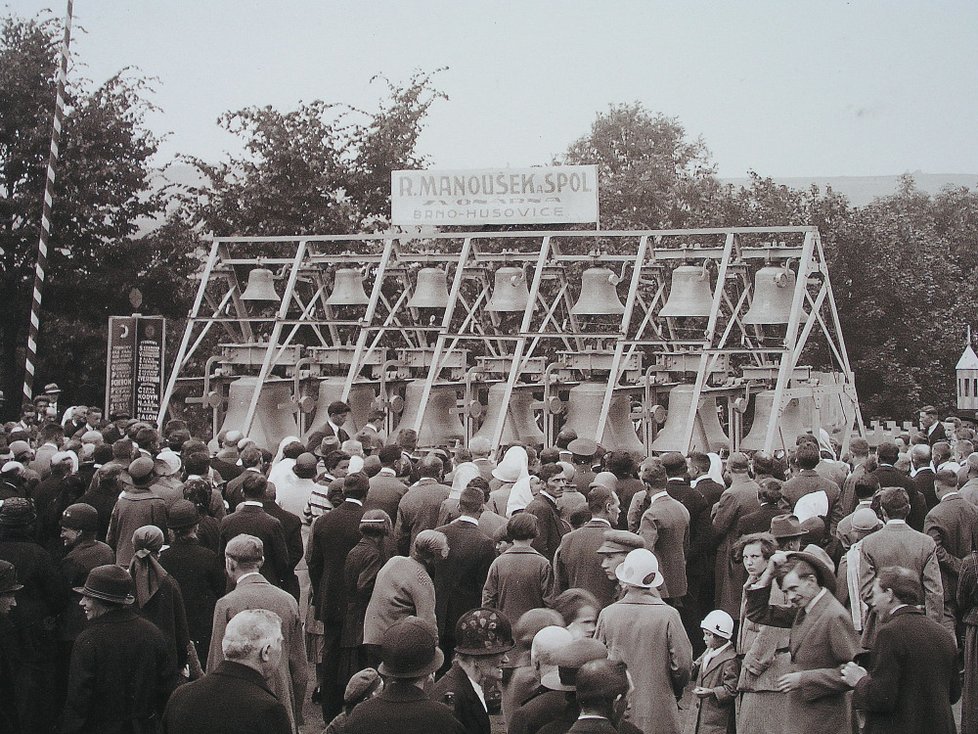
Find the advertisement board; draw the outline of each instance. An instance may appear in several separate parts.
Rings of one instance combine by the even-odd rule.
[[[106,381],[106,416],[115,413],[125,413],[136,419],[156,423],[163,392],[165,333],[165,318],[158,316],[143,316],[135,315],[126,317],[109,317],[109,324]]]

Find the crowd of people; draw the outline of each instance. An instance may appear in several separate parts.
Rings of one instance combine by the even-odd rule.
[[[290,437],[264,448],[236,430],[221,431],[209,445],[176,419],[162,428],[93,407],[57,409],[57,394],[46,394],[0,432],[0,732],[233,732],[375,734],[395,725],[399,734],[488,734],[501,723],[510,734],[606,733],[654,734],[919,732],[949,734],[957,730],[952,706],[961,698],[960,731],[978,734],[978,459],[973,428],[939,420],[930,405],[920,411],[920,428],[874,447],[854,436],[845,451],[824,432],[800,435],[786,453],[665,453],[639,458],[562,430],[553,446],[493,446],[476,436],[466,446],[423,448],[410,428],[386,437],[380,412],[353,436],[345,430],[351,409],[341,401],[329,405],[329,421],[304,439]],[[322,723],[303,720],[309,698],[322,708]]]

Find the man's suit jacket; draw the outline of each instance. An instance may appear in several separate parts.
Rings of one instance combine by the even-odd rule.
[[[538,521],[538,535],[530,545],[552,563],[555,554],[560,545],[562,537],[568,532],[569,528],[561,518],[559,510],[554,502],[540,493],[526,507],[524,511],[535,516]]]
[[[264,477],[256,468],[244,469],[235,477],[226,482],[223,492],[224,498],[227,502],[230,511],[233,512],[240,503],[244,501],[244,496],[242,492],[242,486],[248,475],[254,473]]]
[[[292,727],[285,708],[269,689],[267,683],[258,671],[236,662],[223,661],[214,670],[198,680],[178,688],[169,699],[163,718],[164,734],[237,734],[242,731],[257,734],[290,734]]]
[[[384,473],[380,473],[369,479],[369,489],[364,502],[364,510],[379,509],[387,512],[393,524],[397,518],[397,511],[401,500],[407,491],[406,484],[395,476]]]
[[[689,514],[689,545],[686,556],[687,564],[687,579],[706,575],[710,570],[712,550],[712,524],[709,505],[703,494],[686,482],[670,479],[665,486],[669,496],[683,504]]]
[[[431,699],[444,704],[451,709],[455,718],[462,726],[467,734],[491,734],[491,724],[485,708],[479,698],[466,674],[456,661],[445,675],[434,684],[430,694]]]
[[[745,475],[735,474],[735,482],[721,496],[714,509],[713,520],[713,536],[718,545],[715,564],[716,606],[735,617],[739,616],[743,584],[746,579],[742,564],[733,557],[733,547],[739,537],[735,532],[740,519],[760,509],[761,506],[757,495],[758,485]]]
[[[782,485],[782,495],[793,510],[798,501],[805,495],[819,491],[825,491],[828,503],[828,513],[826,517],[826,526],[830,534],[834,532],[839,521],[843,516],[843,509],[841,501],[841,487],[834,481],[826,478],[814,470],[801,470]]]
[[[686,555],[690,545],[690,513],[681,502],[666,494],[655,499],[641,517],[639,532],[647,546],[655,555],[665,582],[658,590],[663,599],[680,598],[686,595],[688,590]]]
[[[880,483],[880,488],[893,487],[902,487],[907,491],[911,506],[911,510],[906,522],[915,530],[922,532],[927,509],[926,502],[923,495],[918,491],[913,480],[906,474],[889,465],[880,465],[872,474]]]
[[[951,633],[929,619],[916,607],[904,606],[892,612],[888,620],[880,627],[873,655],[873,668],[856,684],[853,705],[867,714],[864,734],[954,734],[955,726],[951,704],[957,702],[961,694],[955,640]]]
[[[839,666],[852,660],[860,649],[850,614],[827,589],[809,611],[770,605],[771,586],[759,589],[745,591],[747,616],[752,622],[790,629],[789,645],[793,671],[801,674],[800,687],[786,693],[785,734],[821,734],[852,731],[848,686],[839,675]]]
[[[215,608],[211,646],[207,661],[207,672],[214,672],[223,660],[222,642],[228,622],[239,612],[250,609],[264,609],[277,614],[280,619],[283,638],[280,664],[269,681],[269,688],[285,708],[291,722],[295,721],[296,707],[301,705],[305,694],[308,664],[306,657],[304,634],[296,600],[288,593],[271,585],[262,576],[255,574],[240,578],[234,590],[218,600]]]
[[[453,715],[452,710],[443,704],[430,699],[423,691],[412,684],[396,679],[391,679],[379,695],[356,706],[347,721],[347,734],[376,734],[396,729],[397,734],[470,734]]]
[[[494,542],[482,532],[477,524],[464,519],[460,519],[436,529],[448,536],[449,555],[436,570],[434,578],[436,593],[436,615],[438,622],[439,636],[442,641],[454,639],[455,626],[459,618],[466,612],[481,606],[482,593],[490,567],[496,556]]]
[[[760,532],[770,532],[771,526],[771,520],[775,517],[786,513],[786,511],[777,505],[768,503],[762,503],[757,511],[748,514],[740,518],[737,523],[736,532],[737,537]]]
[[[929,445],[932,446],[938,442],[943,441],[949,441],[943,423],[937,422],[931,431],[926,433]]]
[[[924,592],[924,603],[927,616],[939,623],[943,617],[944,595],[935,542],[930,536],[914,530],[905,523],[888,522],[882,529],[865,537],[860,546],[860,595],[865,602],[870,601],[873,583],[879,570],[888,566],[902,566],[912,571],[922,584]],[[868,649],[872,648],[879,623],[876,613],[871,608],[864,625],[863,646]]]
[[[282,524],[288,555],[290,571],[285,581],[283,588],[294,596],[298,600],[300,594],[298,579],[295,573],[295,569],[304,556],[304,548],[302,534],[303,521],[300,517],[278,505],[275,501],[264,501],[262,505],[268,514],[277,519]]]
[[[912,478],[916,489],[921,493],[924,498],[928,511],[938,504],[935,488],[935,475],[934,471],[929,465],[918,470]]]
[[[344,567],[347,556],[362,536],[359,526],[365,510],[357,502],[346,500],[333,510],[317,518],[313,525],[307,550],[307,561],[316,609],[316,618],[328,625],[341,625],[346,614],[346,596],[344,582]]]
[[[710,510],[716,505],[724,491],[726,489],[724,485],[720,484],[709,478],[703,478],[696,482],[695,487],[703,496],[706,500]]]
[[[602,557],[595,552],[604,543],[604,533],[611,528],[608,522],[596,519],[589,522],[583,526],[564,535],[554,559],[554,563],[557,591],[561,592],[571,588],[582,588],[592,593],[599,600],[601,609],[613,602],[617,584],[609,580],[601,565]]]
[[[929,511],[925,519],[925,532],[936,542],[936,552],[941,574],[946,605],[949,601],[952,609],[955,605],[957,583],[962,563],[978,545],[978,508],[956,493],[947,496]]]
[[[263,542],[264,554],[264,561],[260,572],[274,585],[283,587],[290,573],[289,556],[283,528],[281,522],[266,512],[263,508],[254,505],[242,504],[237,510],[223,519],[220,525],[220,544],[219,555],[223,557],[225,548],[230,540],[240,534],[249,534],[257,537]]]
[[[429,479],[423,479],[409,488],[402,498],[397,510],[394,536],[396,540],[399,553],[408,556],[415,538],[421,531],[437,527],[437,519],[442,502],[448,498],[451,488]]]

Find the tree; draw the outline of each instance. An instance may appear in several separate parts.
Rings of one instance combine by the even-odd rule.
[[[37,382],[58,381],[68,386],[87,381],[100,386],[104,376],[105,329],[106,315],[128,311],[126,283],[136,280],[142,264],[152,261],[152,254],[136,246],[137,222],[162,212],[163,196],[150,190],[150,160],[157,150],[157,139],[143,127],[148,87],[145,80],[120,73],[95,89],[76,82],[65,90],[66,104],[49,247],[49,263],[43,301]],[[24,19],[11,16],[4,19],[0,33],[0,212],[0,275],[4,297],[0,302],[0,383],[9,399],[7,413],[15,413],[20,393],[22,348],[26,338],[35,253],[39,234],[48,145],[53,110],[59,23],[49,18]]]
[[[416,151],[417,138],[430,105],[446,96],[432,88],[431,75],[418,72],[403,87],[388,83],[389,97],[374,114],[317,99],[285,114],[266,105],[224,114],[218,122],[231,133],[245,138],[246,154],[215,165],[194,157],[187,159],[206,180],[202,186],[188,187],[184,195],[185,211],[189,221],[200,230],[217,235],[270,235],[350,233],[384,228],[389,220],[390,172],[395,169],[420,167],[425,161]]]

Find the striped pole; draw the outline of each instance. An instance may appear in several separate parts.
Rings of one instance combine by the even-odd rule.
[[[35,268],[27,347],[25,351],[25,366],[23,392],[25,401],[31,401],[33,397],[33,383],[36,359],[42,291],[47,263],[48,243],[51,227],[51,213],[53,205],[54,188],[64,112],[64,90],[67,71],[73,7],[73,0],[68,0],[63,39],[59,56],[59,63],[56,84],[56,102],[53,120],[49,158],[46,175],[41,226]]]

